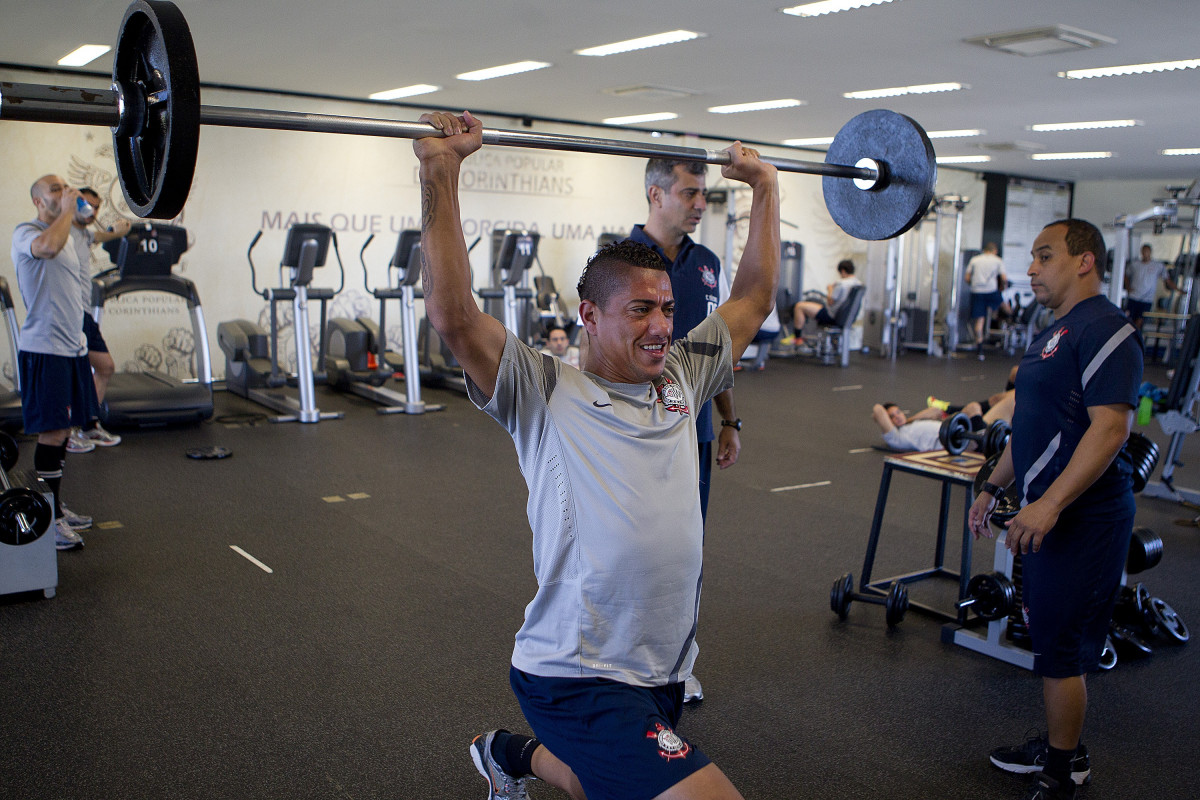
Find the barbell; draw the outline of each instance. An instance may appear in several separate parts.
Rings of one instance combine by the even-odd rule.
[[[425,123],[285,111],[201,105],[198,69],[193,40],[183,14],[169,0],[134,0],[123,17],[114,54],[111,89],[101,90],[0,82],[0,119],[111,127],[118,175],[127,204],[140,217],[172,219],[182,211],[194,177],[200,125],[320,132],[415,139],[443,134]],[[886,110],[870,110],[851,119],[837,134],[822,163],[762,157],[781,171],[823,175],[823,193],[830,216],[848,235],[874,241],[894,237],[914,226],[924,215],[934,195],[936,160],[932,144],[922,127],[907,116]],[[731,157],[722,150],[531,132],[483,129],[484,144],[640,157],[659,157],[727,166]]]

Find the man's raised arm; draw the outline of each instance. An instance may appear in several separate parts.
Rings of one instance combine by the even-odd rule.
[[[442,131],[444,136],[414,139],[413,146],[420,163],[422,218],[422,285],[426,312],[430,322],[476,386],[490,398],[493,393],[507,335],[500,321],[480,311],[473,296],[468,251],[462,230],[458,188],[461,162],[482,145],[482,123],[467,112],[461,117],[438,112],[421,116],[420,120]]]
[[[733,359],[736,363],[774,307],[780,260],[780,202],[776,167],[760,160],[757,152],[736,142],[728,149],[732,162],[722,168],[722,176],[747,183],[753,190],[748,236],[728,300],[717,309],[730,329],[733,341]]]

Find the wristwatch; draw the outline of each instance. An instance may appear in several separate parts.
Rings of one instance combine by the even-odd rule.
[[[981,493],[987,493],[993,495],[993,497],[998,498],[1002,497],[1005,492],[1005,488],[992,483],[988,481],[984,481],[980,489]]]
[[[738,418],[734,420],[722,420],[721,424],[723,428],[724,427],[731,427],[738,431],[742,430],[742,420]]]

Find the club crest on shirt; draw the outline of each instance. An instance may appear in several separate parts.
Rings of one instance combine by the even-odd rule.
[[[682,388],[671,378],[665,378],[655,387],[658,395],[658,402],[664,405],[665,410],[679,413],[685,416],[690,414]]]
[[[705,286],[711,288],[715,288],[717,285],[717,278],[715,270],[711,266],[704,265],[699,268],[701,279]]]
[[[1041,353],[1041,358],[1046,359],[1052,357],[1057,350],[1061,339],[1069,330],[1064,327],[1055,332],[1053,336],[1048,340]]]
[[[660,756],[667,759],[686,758],[690,751],[690,745],[679,737],[673,730],[665,727],[659,723],[655,723],[656,730],[647,732],[646,738],[655,739],[659,749]]]

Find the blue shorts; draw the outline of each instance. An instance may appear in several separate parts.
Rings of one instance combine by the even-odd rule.
[[[83,329],[87,342],[87,350],[90,352],[109,352],[106,343],[102,336],[98,325],[90,313],[85,312],[83,320]]]
[[[821,307],[815,316],[815,320],[820,324],[825,325],[836,325],[836,320],[830,313],[827,307]]]
[[[1063,678],[1079,676],[1096,669],[1104,645],[1128,554],[1135,507],[1130,493],[1128,507],[1114,512],[1063,517],[1043,540],[1040,551],[1023,556],[1023,603],[1035,657],[1034,672],[1044,677]]]
[[[68,357],[20,351],[18,357],[22,395],[23,423],[27,435],[86,426],[96,415],[99,405],[96,398],[94,381],[87,356]]]
[[[1131,321],[1136,322],[1142,318],[1145,313],[1151,310],[1153,304],[1150,302],[1138,301],[1131,298],[1127,300],[1127,307],[1128,315]]]
[[[970,315],[972,319],[982,318],[986,316],[989,310],[994,310],[999,308],[1003,303],[1003,298],[1000,291],[980,293],[971,292],[971,310]]]
[[[634,686],[601,678],[550,678],[531,675],[512,667],[509,681],[535,736],[556,756],[574,771],[589,800],[650,800],[710,763],[702,751],[674,732],[683,706],[683,683],[651,688]]]

